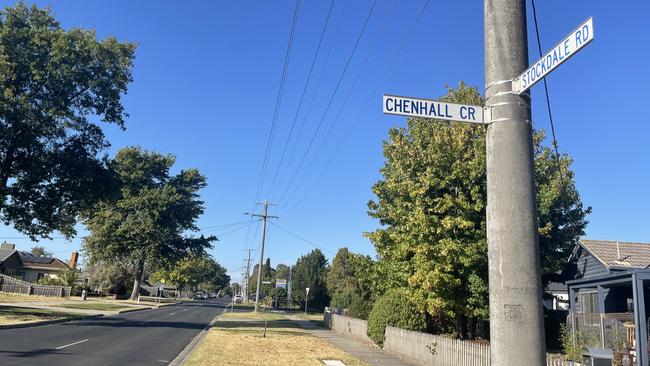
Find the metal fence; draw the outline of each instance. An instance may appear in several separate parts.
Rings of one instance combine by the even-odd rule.
[[[71,287],[67,286],[55,286],[34,284],[11,277],[6,275],[0,274],[0,291],[5,292],[22,294],[39,296],[56,297],[69,297],[71,292]]]
[[[635,351],[636,343],[634,319],[634,313],[571,313],[567,319],[567,328],[570,330],[573,342],[582,347],[588,347],[607,348],[611,349],[617,362],[622,362],[626,360],[633,363],[635,360]]]

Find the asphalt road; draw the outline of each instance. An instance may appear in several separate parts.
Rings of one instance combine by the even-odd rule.
[[[218,314],[224,310],[224,305],[214,300],[205,300],[148,310],[126,313],[121,315],[24,328],[0,330],[0,365],[44,365],[48,366],[65,365],[82,365],[86,366],[105,365],[165,365],[172,361],[203,328]]]

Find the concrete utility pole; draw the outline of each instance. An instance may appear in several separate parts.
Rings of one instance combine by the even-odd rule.
[[[291,302],[292,288],[292,266],[289,266],[289,274],[287,284],[287,305],[291,304],[293,305],[292,300]]]
[[[537,227],[530,100],[529,94],[516,95],[512,93],[511,81],[528,67],[526,12],[526,0],[484,0],[486,116],[491,116],[487,134],[487,228],[489,271],[489,306],[490,318],[491,362],[492,366],[529,365],[545,365],[545,350],[539,249]]]
[[[268,216],[268,206],[277,204],[272,204],[267,201],[262,203],[258,203],[264,205],[264,210],[263,214],[250,214],[250,216],[257,217],[261,217],[263,220],[263,228],[261,245],[260,256],[260,260],[258,268],[257,284],[256,291],[255,308],[255,312],[259,311],[258,310],[259,299],[261,283],[261,275],[263,266],[264,254],[265,239],[267,219],[272,218],[279,218],[276,216]]]
[[[244,296],[244,302],[248,302],[249,300],[249,287],[248,285],[250,273],[250,268],[251,256],[250,258],[251,253],[251,249],[247,249],[248,255],[246,261],[246,270],[244,278],[244,293],[243,298]]]

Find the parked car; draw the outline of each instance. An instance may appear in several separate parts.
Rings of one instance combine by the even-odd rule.
[[[243,300],[241,295],[236,295],[233,297],[233,301],[236,303],[241,303],[242,301]]]
[[[208,298],[207,294],[206,294],[202,292],[197,292],[194,297],[195,299],[200,300],[206,299]]]

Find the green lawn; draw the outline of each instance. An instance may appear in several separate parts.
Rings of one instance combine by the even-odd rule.
[[[81,316],[81,314],[65,313],[44,309],[29,308],[5,306],[0,306],[0,325],[13,324],[30,323],[51,320],[66,319],[74,317]]]
[[[94,310],[103,311],[111,311],[129,308],[122,305],[117,304],[105,303],[64,303],[55,305],[57,307],[76,309]]]

